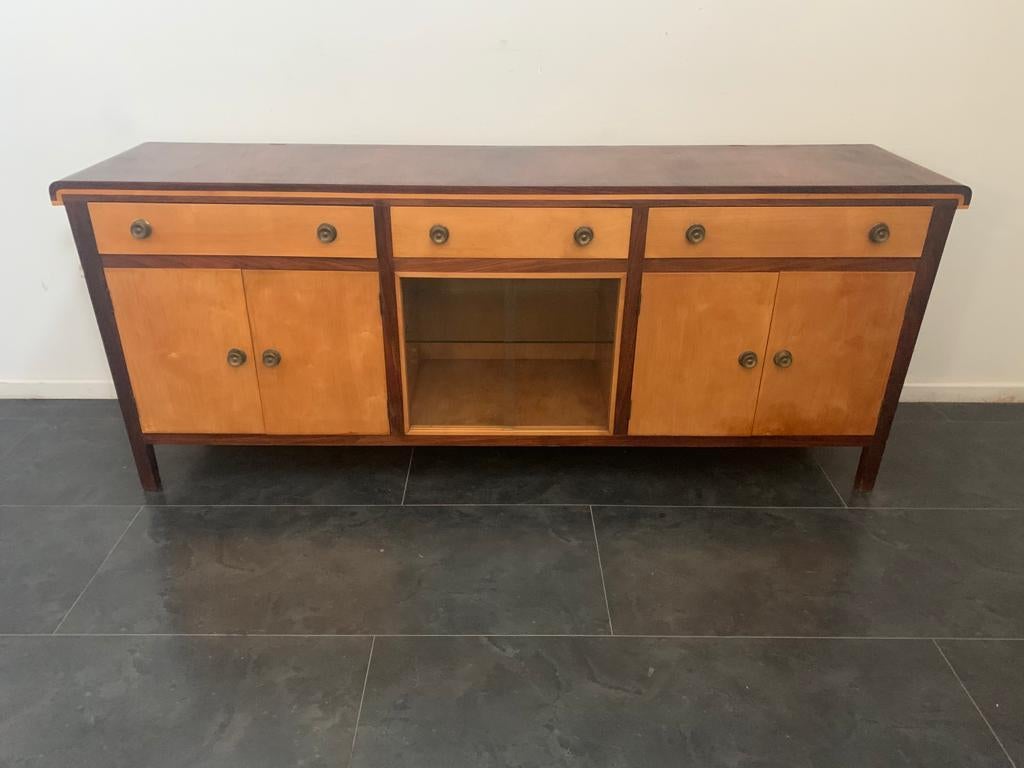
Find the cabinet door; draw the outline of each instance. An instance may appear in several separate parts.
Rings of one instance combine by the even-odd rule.
[[[760,379],[778,273],[648,273],[643,276],[641,307],[636,347],[629,433],[635,435],[750,435]],[[747,351],[756,354],[756,363],[748,357],[746,368],[739,359]]]
[[[379,300],[379,282],[377,272],[244,270],[244,280],[257,363],[266,430],[270,434],[384,434],[389,431],[382,328]]]
[[[873,435],[902,325],[914,274],[909,272],[789,272],[780,276],[773,318],[753,433],[760,435]],[[777,353],[789,351],[791,363],[785,368],[772,361]]]
[[[115,268],[106,270],[106,277],[143,432],[172,433],[258,433],[264,431],[241,272],[233,269],[199,269]]]

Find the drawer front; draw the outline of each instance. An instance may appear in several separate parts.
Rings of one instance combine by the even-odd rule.
[[[786,206],[742,207],[718,207],[651,208],[645,252],[648,258],[839,257],[920,257],[931,216],[931,207],[906,206],[830,207]],[[878,225],[885,225],[885,232],[879,233]],[[702,232],[691,229],[702,226]]]
[[[376,258],[373,209],[366,206],[335,206],[92,202],[89,208],[99,252],[105,254],[229,255]],[[318,230],[323,224],[332,227],[336,237],[332,240],[328,228],[322,241]],[[143,222],[141,229],[133,234],[133,222]]]
[[[631,209],[597,208],[511,208],[489,207],[394,207],[391,212],[394,256],[400,258],[430,257],[483,258],[628,258],[631,217]]]

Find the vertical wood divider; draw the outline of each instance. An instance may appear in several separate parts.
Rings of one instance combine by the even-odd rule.
[[[395,275],[391,231],[390,208],[385,204],[377,202],[374,206],[374,222],[379,270],[380,298],[386,372],[388,415],[391,435],[403,435],[404,429],[403,404],[397,304],[397,280]]]
[[[643,264],[649,208],[637,206],[632,209],[632,216],[629,246],[624,304],[623,308],[613,433],[617,435],[627,434],[630,413],[632,384],[643,271]]]
[[[142,487],[147,491],[159,491],[162,487],[154,448],[144,438],[115,319],[113,307],[97,246],[86,201],[69,199],[65,203],[66,211],[82,267],[84,276],[94,310],[137,470]]]

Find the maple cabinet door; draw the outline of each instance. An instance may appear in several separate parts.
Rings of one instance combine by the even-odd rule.
[[[873,435],[902,326],[906,307],[915,274],[908,272],[787,272],[780,276],[754,426],[754,435]]]
[[[266,430],[267,434],[385,434],[389,432],[382,324],[379,301],[379,280],[377,272],[261,270],[244,270],[244,280]]]
[[[110,268],[105,273],[143,433],[262,433],[264,427],[241,272],[235,269]]]
[[[629,435],[750,435],[752,427],[777,282],[778,273],[646,273],[643,278],[641,304],[636,347]]]

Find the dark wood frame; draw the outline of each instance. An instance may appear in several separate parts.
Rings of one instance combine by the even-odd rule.
[[[830,198],[792,200],[758,198],[755,192],[750,199],[655,200],[623,198],[615,201],[450,200],[378,198],[358,203],[373,205],[377,251],[375,259],[342,259],[277,256],[99,255],[87,207],[90,199],[117,200],[117,195],[76,194],[74,188],[65,188],[64,199],[142,485],[147,491],[159,491],[161,483],[153,445],[169,443],[254,445],[540,445],[731,447],[857,446],[862,448],[854,486],[859,490],[872,489],[957,202],[947,197],[902,199]],[[390,436],[314,435],[143,434],[104,274],[104,267],[200,267],[379,271],[380,303],[384,338]],[[775,271],[823,270],[914,271],[915,276],[875,433],[855,436],[641,437],[628,435],[633,367],[643,272],[681,271]],[[603,435],[409,435],[404,433],[397,308],[397,271],[506,272],[584,271],[620,273],[625,269],[626,279],[612,435]],[[666,205],[685,207],[740,205],[847,205],[915,205],[932,207],[932,215],[921,258],[816,258],[644,259],[648,209]],[[633,211],[627,259],[395,259],[391,249],[390,206],[416,204],[472,206],[551,206],[596,207],[629,205]],[[352,200],[329,198],[252,198],[239,189],[238,197],[203,197],[201,191],[190,197],[150,194],[123,197],[125,201],[351,205]]]

